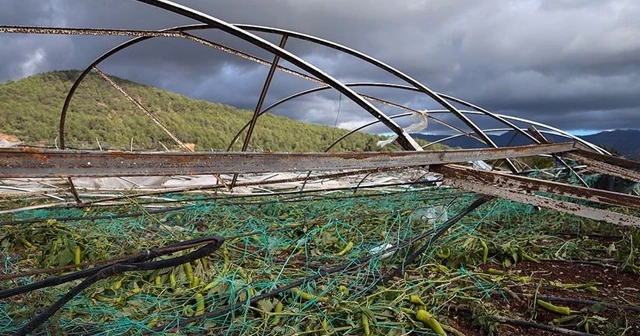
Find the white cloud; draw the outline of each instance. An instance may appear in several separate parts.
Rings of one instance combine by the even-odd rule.
[[[20,66],[22,72],[22,76],[26,77],[35,74],[39,72],[41,66],[45,63],[46,54],[43,48],[39,48],[27,55],[27,59]]]

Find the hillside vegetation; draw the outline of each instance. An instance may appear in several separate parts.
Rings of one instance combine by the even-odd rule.
[[[162,150],[164,145],[174,150],[178,146],[143,112],[136,107],[119,92],[97,75],[91,74],[81,85],[71,103],[66,123],[66,146],[73,148],[98,148],[97,138],[103,149],[129,150],[133,138],[133,150]],[[123,88],[149,110],[183,142],[195,144],[196,150],[225,150],[236,133],[251,117],[252,111],[240,110],[230,106],[194,99],[146,85],[111,77]],[[0,132],[15,136],[27,144],[53,146],[58,133],[60,111],[67,93],[73,82],[79,76],[79,71],[57,71],[32,76],[15,82],[11,81],[0,85]],[[267,113],[259,119],[249,149],[259,151],[322,151],[347,131],[342,129],[319,125],[314,125]],[[382,137],[363,133],[356,133],[334,147],[334,151],[378,150],[375,145]],[[240,150],[242,139],[236,143],[234,149]],[[399,145],[395,144],[384,150],[398,149]]]

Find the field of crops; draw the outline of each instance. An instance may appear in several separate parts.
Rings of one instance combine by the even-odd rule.
[[[624,229],[518,203],[495,199],[480,205],[479,196],[452,188],[406,188],[323,194],[314,192],[284,196],[219,197],[202,194],[172,194],[182,206],[167,206],[162,199],[130,199],[126,205],[77,208],[40,208],[1,215],[0,329],[3,334],[15,332],[79,284],[81,280],[48,283],[43,288],[7,297],[7,291],[56,276],[64,280],[83,269],[91,270],[128,259],[142,251],[197,238],[220,237],[225,241],[210,253],[191,262],[154,270],[131,269],[95,279],[35,330],[38,335],[125,335],[150,333],[200,335],[234,334],[253,335],[435,335],[548,335],[557,334],[640,335],[640,281],[637,257],[640,246],[638,230]],[[2,199],[3,209],[31,205],[34,200],[8,197]],[[156,258],[162,260],[183,256],[201,246]],[[33,270],[50,270],[40,275]]]

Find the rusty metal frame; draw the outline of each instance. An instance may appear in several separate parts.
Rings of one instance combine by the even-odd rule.
[[[550,209],[616,225],[640,228],[640,218],[628,215],[565,201],[561,201],[548,197],[532,194],[532,191],[540,191],[547,192],[560,191],[564,195],[570,195],[577,198],[595,201],[618,204],[633,198],[633,203],[626,205],[637,208],[639,197],[601,191],[596,191],[568,185],[561,185],[525,178],[517,179],[512,176],[469,168],[452,165],[444,165],[442,166],[432,166],[431,169],[444,175],[446,183],[455,187],[474,192]]]
[[[549,153],[561,153],[575,151],[583,147],[576,143],[557,143],[559,144],[537,145],[491,149],[479,149],[432,151],[373,152],[337,153],[246,153],[212,152],[202,153],[114,152],[24,149],[16,148],[0,149],[0,178],[69,177],[142,176],[197,175],[231,173],[258,173],[379,169],[407,167],[417,167],[458,162],[523,157]]]
[[[184,33],[183,31],[216,28],[205,25],[190,25],[170,28],[157,32],[145,31],[107,30],[111,34],[119,33],[124,34],[128,32],[141,37],[124,43],[108,52],[92,63],[93,66],[117,52],[127,47],[152,37],[161,36],[190,37],[197,40],[202,43],[209,44],[215,47],[234,54],[244,54],[241,56],[266,65],[271,64],[263,60],[222,45]],[[235,25],[243,28],[259,30],[284,36],[294,35],[298,38],[329,47],[333,49],[341,51],[364,60],[396,75],[395,70],[387,65],[368,56],[346,47],[332,42],[308,35],[269,27],[254,26],[248,25]],[[456,102],[471,108],[501,122],[527,137],[535,143],[537,141],[527,133],[522,131],[503,116],[498,114],[493,113],[458,98],[438,93],[444,99]],[[306,79],[316,82],[321,82],[320,80],[297,72],[293,70],[276,65],[277,69],[298,75]],[[96,30],[79,30],[73,31],[71,30],[67,33],[89,33],[96,34],[100,32]],[[402,87],[404,88],[419,92],[424,92],[423,88],[417,87]],[[65,106],[62,114],[64,115],[68,107],[69,99],[72,94],[70,91],[70,95],[65,102]],[[64,139],[63,128],[64,116],[61,116],[61,139]],[[585,144],[597,151],[602,153],[602,149],[587,143]],[[86,75],[87,71],[86,69],[79,79],[74,85],[74,89],[80,80]],[[177,31],[181,32],[181,34],[169,34]],[[407,80],[404,76],[409,77],[403,74],[400,78]],[[381,85],[377,82],[374,86]],[[61,140],[61,144],[64,144],[64,140]],[[550,127],[542,124],[543,127]],[[411,80],[407,81],[414,84]],[[562,132],[556,129],[555,131]]]
[[[431,167],[431,170],[440,173],[449,178],[466,179],[478,181],[488,186],[494,186],[502,188],[507,188],[527,193],[540,192],[551,194],[558,196],[566,196],[588,201],[640,210],[640,197],[602,190],[588,188],[556,182],[497,172],[480,170],[474,168],[455,165],[448,165]]]
[[[12,33],[65,34],[138,36],[138,38],[128,41],[112,49],[95,60],[90,66],[85,69],[73,86],[65,102],[61,116],[60,135],[62,148],[64,148],[64,120],[70,99],[81,80],[86,76],[92,67],[98,64],[112,55],[130,46],[154,37],[178,37],[187,38],[242,57],[264,65],[270,65],[271,63],[256,57],[202,38],[184,32],[190,30],[200,30],[217,28],[201,24],[194,24],[169,28],[158,31],[113,29],[67,28],[28,27],[12,26],[0,26],[0,31]],[[339,44],[309,35],[270,27],[247,25],[234,25],[251,30],[262,31],[270,33],[291,36],[337,50],[359,58],[394,74],[396,70],[381,62],[359,52]],[[509,119],[544,127],[581,142],[599,153],[610,154],[601,148],[563,131],[548,125],[521,118],[513,117],[494,113],[458,98],[437,92],[442,98],[456,102],[473,109],[480,114],[484,114],[509,126],[519,133],[521,129],[510,123]],[[376,83],[358,83],[359,86],[376,86],[391,87],[420,92],[424,92],[421,88],[414,86],[406,86],[394,84]],[[314,82],[322,83],[321,80],[281,66],[277,66],[278,70],[287,72]],[[529,138],[535,143],[529,134],[522,132],[523,135]],[[471,111],[459,111],[466,115]],[[330,86],[325,88],[319,90],[332,88]],[[411,80],[407,82],[414,84]]]
[[[640,183],[640,172],[632,169],[625,168],[625,166],[631,168],[637,166],[637,162],[621,159],[584,151],[581,151],[573,154],[567,153],[565,156],[570,159],[586,165],[590,168],[589,169],[598,173],[612,175],[638,183]],[[620,165],[611,164],[611,162],[618,162]]]
[[[256,125],[263,104],[266,97],[280,59],[280,55],[275,55],[266,78],[252,117],[250,121],[246,136],[241,149],[243,152],[247,150],[252,135]],[[280,48],[284,49],[287,41],[288,37],[287,35],[283,35],[278,46]],[[231,184],[232,189],[235,185],[238,178],[238,174],[234,174]]]
[[[398,135],[398,140],[402,147],[407,150],[423,150],[411,137],[408,133],[378,109],[355,92],[336,79],[310,63],[309,63],[292,53],[246,30],[209,15],[167,0],[136,0],[203,23],[250,43],[260,48],[284,59],[314,76],[331,86],[345,96],[375,117],[379,119],[392,131]]]
[[[232,24],[206,14],[167,0],[136,0],[203,23],[176,27],[157,31],[112,29],[52,28],[0,26],[0,32],[138,36],[108,51],[93,62],[78,78],[69,92],[62,110],[60,122],[60,139],[63,149],[65,119],[70,102],[79,84],[93,68],[100,74],[97,65],[119,51],[153,37],[175,37],[189,39],[270,67],[252,117],[231,144],[247,129],[242,151],[246,150],[260,115],[290,100],[324,90],[335,89],[378,119],[347,133],[327,148],[327,152],[340,141],[359,130],[381,122],[398,136],[398,141],[407,153],[308,153],[298,154],[276,153],[117,153],[37,150],[30,149],[0,150],[0,178],[51,176],[71,177],[80,176],[126,176],[234,173],[233,186],[239,173],[307,171],[335,171],[354,170],[327,176],[348,176],[358,172],[372,173],[412,167],[430,166],[433,171],[442,173],[453,186],[476,192],[553,209],[619,225],[639,227],[638,218],[539,195],[543,193],[607,205],[640,209],[640,197],[506,174],[484,171],[451,164],[479,160],[506,159],[512,172],[519,172],[509,158],[547,154],[571,159],[586,164],[591,170],[640,181],[640,164],[611,157],[601,148],[551,126],[525,119],[494,113],[459,98],[433,91],[408,75],[370,56],[342,45],[310,35],[282,29],[252,25]],[[493,149],[425,152],[395,120],[418,112],[411,108],[373,96],[357,93],[353,87],[379,87],[406,90],[425,94],[442,106],[443,110],[429,111],[430,114],[451,113],[472,130],[467,132],[429,114],[429,118],[460,133],[452,137],[471,136]],[[389,73],[409,85],[380,83],[343,83],[285,49],[286,40],[291,38],[316,44],[354,57]],[[263,110],[262,106],[276,70],[295,75],[323,86],[295,94],[280,100]],[[273,61],[267,61],[243,52],[191,34],[187,30],[217,29],[252,44],[273,55]],[[500,130],[514,130],[538,145],[499,148],[486,133]],[[543,141],[513,123],[520,122],[545,128],[542,132],[553,133],[573,139],[581,143],[539,144]],[[481,129],[469,117],[474,115],[487,116],[507,127],[498,129]],[[388,117],[370,102],[377,102],[410,112]],[[257,32],[281,36],[280,44],[276,45],[256,35]],[[294,70],[278,65],[281,57],[303,71]],[[460,104],[472,110],[457,109],[453,103]],[[299,182],[307,179],[298,177]]]

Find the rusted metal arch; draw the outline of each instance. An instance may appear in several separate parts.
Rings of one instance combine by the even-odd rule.
[[[285,103],[297,98],[310,94],[330,89],[330,87],[324,86],[306,90],[286,97],[274,103],[267,107],[259,113],[259,116],[264,114]],[[461,133],[469,133],[462,130],[457,127],[437,118],[429,115],[426,117],[449,128]],[[380,121],[375,121],[366,126],[360,127],[355,130],[351,131],[338,139],[327,148],[325,152],[329,151],[333,147],[348,136],[363,128],[379,122]],[[243,131],[249,126],[249,121],[238,131],[228,146],[227,151],[230,151],[232,147],[239,138]],[[371,86],[367,83],[346,83],[345,85],[349,87],[366,86]],[[401,115],[389,116],[390,120],[412,115],[411,113]],[[403,107],[403,108],[412,112],[419,112],[409,108]],[[384,100],[375,97],[370,97],[382,102]],[[363,97],[367,98],[371,96],[363,95]],[[386,104],[391,102],[385,101]],[[448,112],[448,110],[442,110]]]
[[[512,120],[531,124],[536,126],[543,127],[555,132],[564,137],[578,142],[598,152],[604,152],[601,148],[593,144],[573,135],[543,123],[517,117],[489,112],[480,111],[460,110],[465,114],[495,116],[498,121],[505,120],[510,129],[522,134],[534,142],[539,144],[540,142],[522,129],[507,121]],[[404,85],[387,83],[378,83],[361,82],[357,83],[346,83],[345,85],[351,87],[380,87],[397,89],[417,92],[421,92],[413,87]],[[282,104],[292,100],[309,94],[327,90],[332,88],[325,86],[310,89],[294,94],[275,102],[264,110],[261,114],[265,113],[274,108]],[[372,126],[380,121],[374,121],[356,129],[355,129],[346,134],[330,146],[328,150],[338,142],[342,140],[348,136],[365,127]],[[474,105],[457,98],[448,96],[463,105],[474,108]],[[449,113],[449,110],[430,110],[429,113]],[[398,118],[406,116],[411,114],[403,114],[390,117],[391,118]],[[456,129],[460,133],[467,136],[470,134]],[[232,142],[230,146],[236,141],[239,135],[237,135]],[[246,123],[239,133],[249,125]],[[411,111],[409,108],[402,106],[402,108]]]
[[[120,51],[144,41],[157,37],[166,37],[162,35],[146,35],[134,38],[119,45],[109,50],[93,61],[90,65],[85,68],[74,82],[65,99],[61,113],[59,125],[59,136],[61,148],[65,149],[65,125],[70,103],[78,87],[87,75],[102,62]],[[263,60],[243,52],[219,44],[207,39],[186,33],[187,31],[198,30],[217,29],[205,24],[194,24],[190,25],[182,25],[164,29],[157,32],[176,33],[181,35],[169,36],[170,37],[180,37],[196,41],[215,48],[224,48],[223,51],[239,56],[264,65],[270,65],[269,61]],[[277,65],[276,69],[296,75],[308,80],[323,84],[325,83],[314,77]],[[326,87],[331,89],[331,86]]]
[[[324,46],[351,55],[379,68],[410,84],[419,91],[427,95],[439,104],[459,118],[490,146],[494,148],[499,148],[476,124],[441,96],[410,76],[381,61],[363,53],[340,44],[310,35],[288,30],[263,26],[238,24],[237,27],[245,30],[262,32],[280,35],[285,35]],[[512,171],[517,172],[516,167],[510,162],[508,162]]]
[[[280,29],[265,27],[246,25],[235,25],[238,27],[246,28],[249,30],[256,30],[270,33],[279,34],[296,37],[308,41],[326,46],[349,54],[364,60],[393,74],[411,82],[412,81],[418,86],[422,86],[421,84],[387,65],[368,56],[354,50],[338,44],[312,36],[290,31],[285,31]],[[503,119],[501,115],[497,115],[454,97],[439,94],[442,96],[483,112],[488,115],[510,126],[515,130],[521,132],[519,128]],[[144,36],[127,42],[111,50],[95,61],[92,65],[96,65],[113,54],[127,47],[155,36]],[[168,31],[172,30],[177,31],[217,28],[213,26],[196,24],[194,25],[182,26],[165,29],[164,31]],[[600,153],[602,150],[589,143],[584,143]],[[87,68],[81,77],[85,77],[90,68]],[[74,91],[81,79],[81,78],[74,84]],[[425,91],[418,87],[416,91],[424,92]],[[68,107],[68,102],[69,98],[65,102],[65,108]],[[540,126],[551,128],[550,126],[541,124]],[[528,133],[523,133],[524,136],[531,137]],[[578,142],[583,140],[574,137]],[[560,133],[565,133],[560,130],[555,129]],[[532,141],[537,142],[533,138]]]
[[[465,136],[469,136],[469,134],[460,133],[460,134],[451,135],[441,139],[432,142],[422,147],[424,148],[428,147],[434,144],[442,143],[450,140]],[[507,132],[513,130],[512,128],[494,128],[490,129],[483,129],[484,133]],[[563,137],[569,139],[573,140],[573,139],[565,135],[558,133],[554,131],[540,130],[538,131],[542,133],[555,135]],[[441,113],[447,111],[441,110],[437,110],[433,113]],[[527,131],[524,127],[519,129],[523,131]],[[473,138],[477,140],[477,138]]]
[[[150,39],[156,36],[141,36],[143,37],[138,37],[125,42],[109,50],[96,59],[88,66],[83,70],[70,89],[65,99],[61,113],[59,124],[59,133],[60,147],[64,149],[66,147],[65,142],[65,128],[67,112],[71,101],[77,89],[86,76],[91,72],[94,67],[96,67],[105,60],[120,51],[136,44]],[[200,24],[196,25],[178,26],[160,30],[161,32],[175,31],[180,32],[189,30],[206,29],[210,27]]]
[[[173,27],[174,30],[181,29],[185,30],[198,29],[217,28],[247,41],[273,53],[275,51],[286,51],[258,37],[234,28],[244,28],[248,30],[263,31],[269,33],[295,37],[303,40],[322,45],[350,54],[382,69],[412,84],[420,91],[428,95],[459,118],[466,124],[488,144],[495,148],[499,148],[482,131],[479,127],[453,106],[425,86],[414,79],[394,68],[382,62],[362,53],[344,46],[322,39],[308,35],[295,32],[290,32],[280,29],[267,27],[247,25],[232,25],[207,15],[167,1],[155,0],[137,0],[206,23],[202,26],[193,25],[182,27]],[[399,127],[395,129],[388,124],[394,125],[394,123],[376,109],[379,114],[372,113],[369,107],[376,108],[369,104],[365,107],[361,102],[353,101],[378,118],[384,121],[386,126],[399,135],[401,145],[407,149],[403,143],[410,136]],[[152,37],[140,37],[118,47],[102,57],[100,61],[129,46]],[[290,62],[319,77],[317,74],[289,60]],[[289,53],[289,55],[304,63],[304,61]],[[515,166],[509,162],[510,166],[515,170]],[[353,100],[349,95],[344,95]],[[252,38],[258,39],[252,41]]]
[[[537,122],[532,121],[527,119],[509,116],[498,114],[493,113],[476,105],[456,97],[440,93],[443,98],[456,102],[473,109],[478,112],[481,112],[489,116],[493,115],[497,117],[502,119],[498,119],[516,130],[518,130],[517,126],[510,123],[505,120],[500,120],[503,119],[511,119],[517,121],[528,123],[537,126],[544,127],[551,130],[562,134],[575,140],[580,142],[597,152],[601,154],[606,154],[610,155],[611,154],[600,147],[590,143],[561,130],[545,124]],[[540,143],[537,139],[526,132],[520,132],[536,143]]]
[[[281,48],[260,37],[238,28],[231,24],[206,14],[172,2],[163,0],[136,0],[201,22],[207,27],[218,29],[231,35],[246,41],[262,49],[280,57],[286,60],[323,81],[344,95],[365,110],[381,121],[392,131],[398,135],[398,139],[402,147],[406,150],[415,150],[419,151],[423,149],[408,134],[407,132],[374,106],[358,94],[318,68],[288,51]]]
[[[118,52],[136,44],[158,36],[154,35],[152,36],[141,36],[125,42],[111,49],[92,62],[80,75],[75,81],[68,93],[64,103],[60,118],[59,135],[61,148],[65,148],[65,130],[64,128],[67,114],[70,103],[79,85],[92,70],[96,66]],[[298,97],[315,92],[331,89],[331,86],[325,86],[304,91],[285,98],[275,103],[263,110],[260,114],[265,113],[281,104]],[[205,30],[215,28],[210,26],[201,24],[194,24],[192,25],[177,26],[161,30],[158,32],[183,32],[193,30]],[[452,125],[431,116],[427,117],[458,132],[467,134],[471,136],[469,132],[466,132]],[[227,149],[229,151],[231,147],[238,139],[241,134],[250,124],[250,122],[243,126],[243,128],[239,130]],[[216,43],[203,38],[197,38],[212,44]],[[355,83],[354,86],[369,86],[369,84],[363,84]],[[354,132],[349,132],[345,137],[341,137],[338,141],[342,140]],[[329,150],[338,143],[334,143],[325,151]],[[188,38],[193,35],[185,35],[184,38]],[[277,69],[284,69],[278,65]],[[405,107],[401,107],[407,110],[412,110]],[[483,143],[487,143],[477,138],[476,138]]]

